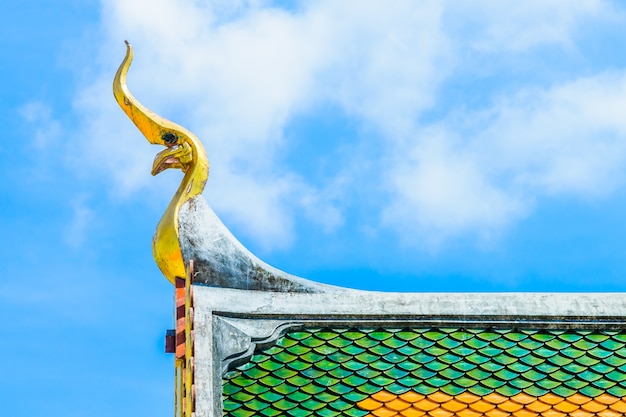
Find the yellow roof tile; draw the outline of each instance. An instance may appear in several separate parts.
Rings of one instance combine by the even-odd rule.
[[[514,401],[521,404],[528,404],[536,401],[538,399],[535,397],[531,396],[524,393],[520,393],[510,398]]]
[[[489,417],[506,417],[511,416],[511,413],[506,412],[498,409],[497,408],[486,412],[485,415]]]
[[[580,406],[567,401],[563,401],[559,403],[554,405],[554,408],[558,410],[566,413],[570,413],[580,408]]]
[[[581,394],[577,393],[566,398],[567,401],[575,404],[580,405],[584,404],[592,400],[592,398],[585,396]]]
[[[591,417],[596,415],[593,413],[588,412],[582,409],[577,409],[579,410],[576,410],[571,413],[570,414],[571,417]]]
[[[545,403],[553,405],[561,402],[565,399],[563,397],[550,393],[549,393],[537,398],[539,399],[539,400]]]
[[[496,405],[490,402],[483,400],[481,400],[474,403],[470,404],[470,408],[478,412],[483,413],[484,413],[495,408]]]
[[[600,403],[594,400],[582,405],[581,408],[585,410],[590,412],[597,413],[607,408],[607,405],[603,404]]]
[[[383,404],[370,398],[366,398],[366,399],[361,401],[357,403],[357,406],[363,409],[368,411],[375,410],[381,407]]]
[[[397,398],[385,404],[385,407],[392,410],[396,411],[400,411],[411,407],[411,404]]]
[[[498,405],[498,408],[507,412],[511,412],[512,413],[519,410],[523,408],[523,405],[510,400],[508,400]]]
[[[596,414],[600,417],[619,417],[624,415],[622,413],[618,413],[609,409],[606,409]]]
[[[407,402],[412,404],[422,400],[426,397],[413,391],[409,391],[405,393],[400,395],[399,394],[399,398]]]
[[[495,393],[491,393],[483,397],[483,400],[485,400],[493,404],[499,404],[508,400],[508,398],[504,396]]]
[[[567,415],[566,414],[555,409],[549,409],[542,413],[542,417],[564,417]]]
[[[481,397],[472,394],[466,391],[459,395],[455,396],[455,399],[464,403],[469,404],[475,403],[481,399]]]
[[[620,398],[615,397],[611,395],[604,393],[594,398],[594,400],[603,404],[607,404],[608,405],[612,404],[618,401],[620,401]]]
[[[537,417],[538,415],[538,413],[523,408],[523,409],[517,411],[511,414],[514,416],[517,417]]]
[[[437,403],[432,402],[427,399],[425,399],[413,404],[413,407],[417,409],[425,411],[429,411],[440,407],[441,406]]]
[[[457,412],[464,409],[468,407],[468,405],[459,401],[457,401],[453,399],[453,400],[447,402],[442,404],[441,406],[448,411]]]
[[[370,417],[505,417],[626,417],[626,399],[617,398],[607,394],[603,394],[595,398],[591,398],[578,393],[565,398],[552,394],[547,394],[538,398],[522,393],[509,398],[493,393],[482,397],[466,392],[453,397],[440,391],[426,396],[410,391],[400,395],[393,394],[385,390],[382,390],[357,404],[360,408],[371,412]]]
[[[453,397],[446,394],[441,391],[436,391],[435,393],[428,395],[428,399],[435,402],[440,404],[446,402],[447,402],[453,399]]]
[[[621,413],[626,414],[626,401],[622,400],[620,400],[610,405],[609,408],[614,411]]]
[[[552,408],[552,404],[547,404],[540,401],[536,401],[534,402],[526,405],[525,408],[534,412],[541,413]]]
[[[371,398],[384,403],[394,400],[397,396],[385,390],[382,390],[378,392],[374,394],[373,394]]]
[[[421,417],[425,415],[427,413],[424,411],[418,410],[414,408],[411,407],[400,412],[399,415],[403,416],[404,417]]]
[[[483,413],[474,411],[469,408],[466,408],[456,413],[456,416],[463,417],[479,417],[483,416]]]
[[[426,412],[411,407],[400,412],[399,415],[403,416],[404,417],[420,417],[425,416]]]
[[[396,416],[399,414],[395,411],[383,407],[380,408],[371,412],[374,416],[379,417],[391,417]]]
[[[434,417],[450,417],[454,416],[454,413],[446,410],[440,407],[435,409],[428,412],[428,415]]]

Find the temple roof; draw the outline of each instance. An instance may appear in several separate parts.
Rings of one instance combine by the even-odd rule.
[[[573,330],[425,328],[310,328],[287,333],[272,347],[256,353],[249,362],[226,374],[223,385],[224,411],[226,416],[279,415],[303,416],[307,415],[388,416],[396,415],[415,416],[427,414],[440,417],[459,415],[466,417],[514,415],[518,416],[563,415],[591,416],[602,411],[606,415],[624,415],[626,404],[621,398],[626,397],[626,332],[607,330]]]

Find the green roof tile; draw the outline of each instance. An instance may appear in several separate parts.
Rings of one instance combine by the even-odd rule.
[[[387,377],[383,375],[380,375],[376,377],[371,379],[371,382],[381,387],[384,387],[389,385],[395,382],[394,379]]]
[[[610,332],[605,331],[604,333],[608,335],[610,334],[610,337],[614,340],[621,343],[626,343],[626,333]],[[596,341],[598,340],[591,339],[589,340]],[[603,342],[602,340],[601,344]]]
[[[255,353],[249,362],[223,375],[224,416],[243,417],[256,415],[272,417],[282,415],[295,417],[340,415],[363,417],[368,413],[358,408],[356,403],[383,389],[398,395],[411,390],[426,396],[438,391],[453,396],[467,391],[480,397],[494,392],[508,397],[521,393],[537,397],[551,392],[562,397],[578,393],[591,397],[606,393],[619,397],[626,397],[626,332],[578,330],[453,329],[449,328],[387,329],[327,329],[312,328],[290,332],[279,338],[273,347]]]
[[[327,344],[325,340],[312,337],[310,337],[305,339],[301,340],[302,345],[306,346],[307,347],[313,348]]]
[[[479,383],[479,384],[476,385],[472,387],[468,388],[468,391],[473,394],[479,396],[484,396],[494,392],[494,390],[483,385]]]
[[[403,386],[410,388],[416,386],[423,380],[415,378],[411,376],[407,376],[402,378],[398,379],[398,383],[402,385]]]
[[[301,405],[305,408],[309,410],[317,410],[326,406],[327,405],[315,399],[309,399],[309,400],[302,402]]]
[[[301,386],[301,391],[307,394],[314,396],[316,396],[326,390],[326,387],[318,385],[314,383],[310,383],[306,385],[302,387]]]
[[[437,372],[441,371],[449,367],[449,365],[444,363],[437,360],[434,360],[430,362],[424,365],[424,366],[430,370]]]
[[[465,361],[461,361],[451,365],[453,368],[464,372],[468,372],[476,368],[478,366],[476,365]]]
[[[409,375],[409,372],[401,369],[395,366],[383,372],[384,374],[385,375],[395,380],[399,380]]]
[[[492,332],[494,331],[485,330],[485,331],[477,333],[476,334],[477,337],[482,340],[487,341],[492,341],[498,339],[502,337],[500,333]]]
[[[401,384],[394,382],[384,387],[386,390],[394,394],[399,395],[409,391],[411,389]]]
[[[502,395],[504,396],[511,397],[520,393],[523,390],[507,385],[503,385],[497,392]]]
[[[293,392],[298,390],[298,386],[291,385],[285,382],[273,388],[273,391],[281,395],[288,395],[293,393]]]
[[[354,342],[355,344],[356,345],[363,348],[368,349],[379,344],[381,342],[380,341],[366,337],[359,339]]]
[[[413,331],[404,329],[396,333],[395,332],[395,337],[408,342],[420,337],[420,333]]]
[[[528,338],[528,335],[520,332],[513,331],[509,331],[504,333],[503,336],[505,339],[514,341],[519,343],[520,342]]]
[[[270,387],[263,385],[261,381],[259,381],[259,383],[254,384],[244,388],[247,393],[252,394],[256,396],[258,396],[261,394],[270,390]]]
[[[555,338],[556,336],[555,332],[535,332],[529,336],[531,337],[531,338],[537,341],[544,343],[546,343]]]
[[[312,367],[301,372],[301,375],[305,376],[309,378],[314,379],[318,378],[325,374],[325,372],[321,370],[316,369]]]
[[[600,395],[606,391],[594,387],[590,385],[589,385],[585,387],[584,387],[578,391],[582,394],[589,397],[595,397]]]
[[[342,396],[345,394],[353,391],[353,387],[352,387],[348,385],[344,385],[343,383],[339,383],[329,387],[329,391],[333,393],[338,394]]]
[[[534,369],[531,369],[521,374],[521,376],[530,381],[538,381],[544,379],[546,376],[546,374],[539,372]]]
[[[458,386],[452,383],[447,384],[447,385],[440,387],[440,390],[446,394],[447,394],[451,396],[455,396],[460,394],[466,391],[465,387]]]
[[[524,390],[525,393],[532,396],[539,397],[544,395],[548,393],[550,391],[549,390],[541,388],[541,387],[534,385],[532,385]]]
[[[368,337],[378,341],[382,341],[390,338],[393,337],[393,333],[388,331],[374,331],[370,333],[369,332]]]
[[[420,351],[419,349],[414,347],[410,345],[406,345],[396,349],[397,352],[407,356],[413,356],[419,353]]]
[[[362,393],[366,394],[371,395],[381,390],[381,387],[377,385],[372,384],[368,382],[365,383],[360,385],[359,386],[355,388]]]
[[[622,397],[626,396],[626,388],[622,386],[617,385],[608,389],[607,392],[609,394],[618,397]]]
[[[436,371],[431,371],[425,368],[426,367],[421,367],[411,372],[411,375],[419,379],[423,380],[427,380],[437,375]]]
[[[272,403],[281,400],[284,396],[277,393],[273,391],[268,391],[260,395],[257,397],[264,401]]]
[[[551,391],[555,394],[562,397],[568,397],[576,393],[576,390],[565,387],[567,386],[562,385]]]
[[[533,351],[540,348],[544,346],[542,342],[532,339],[529,337],[520,341],[518,344],[520,347],[528,350]]]
[[[614,354],[614,351],[620,348],[623,348],[623,346],[615,346],[615,350],[604,349],[600,348],[600,347],[592,349],[588,352],[588,354],[595,358],[599,359],[603,359]]]
[[[585,339],[595,343],[601,343],[607,340],[610,336],[604,332],[599,332],[597,333],[592,333],[585,336]],[[624,336],[625,335],[621,335],[617,334],[618,335],[613,336],[614,339],[619,340],[619,338]]]
[[[353,376],[346,377],[342,382],[353,387],[357,387],[365,384],[368,380],[365,378],[361,377],[357,375],[351,375]]]
[[[476,337],[474,337],[470,339],[465,341],[464,344],[467,348],[477,350],[489,345],[489,341],[482,340]]]
[[[422,383],[414,387],[415,392],[416,392],[423,395],[429,395],[438,391],[439,389],[436,387],[428,385],[424,383]]]
[[[383,371],[379,371],[370,367],[368,368],[364,368],[356,372],[356,374],[368,380],[372,380],[372,379],[381,375]]]
[[[492,372],[489,372],[482,369],[477,368],[472,370],[468,372],[467,373],[466,375],[478,381],[488,378],[492,376]]]
[[[335,378],[342,380],[354,374],[354,371],[348,370],[342,367],[338,367],[328,372],[328,374]]]
[[[368,350],[372,353],[378,356],[383,356],[393,352],[393,349],[383,345],[384,344],[381,344],[373,346]]]
[[[617,384],[616,382],[604,379],[600,379],[590,383],[595,387],[600,389],[605,390],[605,391],[614,386]]]
[[[557,380],[547,378],[536,382],[536,385],[544,389],[548,390],[552,390],[562,385],[562,382]]]
[[[436,341],[444,338],[447,337],[447,334],[441,331],[433,330],[428,330],[430,331],[426,331],[421,335],[425,338],[432,341]]]
[[[584,335],[580,333],[566,332],[568,333],[563,333],[557,336],[558,338],[559,339],[565,342],[570,343],[575,343],[582,340],[584,341],[583,336],[584,338]]]
[[[509,365],[514,363],[518,361],[518,360],[519,359],[514,356],[508,355],[507,353],[503,353],[501,354],[493,356],[493,360],[501,364],[505,365]]]
[[[382,341],[382,345],[392,349],[397,349],[402,347],[408,344],[408,342],[398,338],[393,337]]]
[[[286,366],[293,370],[300,371],[310,368],[313,365],[307,362],[301,361],[298,359],[295,360],[286,364]]]

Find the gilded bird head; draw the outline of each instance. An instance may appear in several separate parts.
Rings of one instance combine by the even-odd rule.
[[[149,110],[138,101],[130,92],[126,83],[126,76],[134,55],[132,46],[126,41],[126,55],[115,76],[113,84],[113,90],[116,100],[122,109],[150,143],[167,147],[156,155],[152,169],[153,176],[169,168],[179,168],[185,173],[193,163],[205,164],[208,171],[208,163],[204,149],[198,139],[189,131],[181,126],[166,119]]]

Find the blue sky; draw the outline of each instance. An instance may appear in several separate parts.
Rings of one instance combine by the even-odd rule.
[[[131,89],[149,108],[193,130],[204,142],[212,166],[205,196],[230,229],[251,250],[272,265],[298,275],[333,284],[387,291],[623,291],[626,287],[626,8],[621,1],[528,1],[517,4],[476,0],[441,2],[302,2],[154,0],[65,1],[61,6],[38,0],[0,2],[2,124],[4,131],[0,213],[2,264],[0,311],[5,318],[0,346],[0,408],[11,416],[170,416],[172,411],[172,358],[163,353],[163,332],[172,325],[172,289],[153,263],[150,245],[153,230],[182,176],[177,171],[150,177],[152,158],[160,149],[149,145],[114,103],[110,85],[128,39],[135,47],[135,61],[127,79]]]

